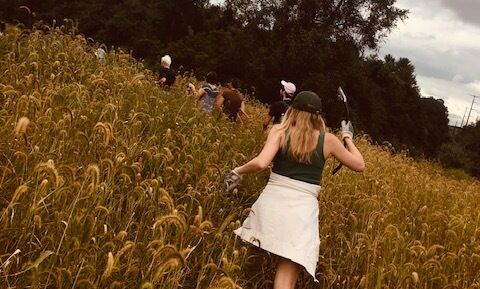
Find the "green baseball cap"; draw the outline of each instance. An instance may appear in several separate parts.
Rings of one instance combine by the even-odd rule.
[[[295,108],[295,109],[311,113],[320,114],[322,111],[321,99],[320,98],[315,92],[309,91],[303,91],[299,93],[298,93],[296,97],[294,99],[291,105],[291,107]]]

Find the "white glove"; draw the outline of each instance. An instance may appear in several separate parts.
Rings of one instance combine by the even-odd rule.
[[[341,133],[342,139],[344,139],[348,137],[351,139],[353,139],[353,135],[354,131],[352,123],[350,121],[346,122],[345,120],[342,120],[341,125]]]
[[[227,174],[224,180],[224,188],[225,192],[228,192],[232,190],[239,185],[240,181],[242,180],[242,176],[238,174],[232,170],[231,172]]]

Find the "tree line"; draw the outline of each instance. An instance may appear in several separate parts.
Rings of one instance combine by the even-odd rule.
[[[443,159],[451,147],[459,146],[466,152],[470,152],[468,145],[464,145],[463,138],[452,140],[448,125],[448,112],[442,100],[431,97],[421,97],[415,78],[415,68],[407,58],[395,58],[389,55],[383,58],[371,53],[377,49],[380,42],[399,22],[407,17],[408,11],[395,6],[397,0],[225,0],[221,5],[215,5],[206,0],[74,0],[70,1],[48,0],[41,1],[25,0],[1,0],[0,19],[29,24],[40,19],[50,23],[55,20],[58,24],[65,19],[78,20],[80,32],[102,43],[132,50],[135,56],[144,60],[148,67],[155,71],[159,68],[160,57],[166,53],[173,57],[173,67],[182,72],[193,71],[201,80],[208,71],[215,71],[225,79],[236,76],[242,80],[243,87],[264,103],[271,103],[278,97],[279,81],[283,79],[294,82],[300,90],[310,89],[322,96],[326,121],[334,128],[344,116],[342,105],[336,97],[336,90],[341,84],[348,96],[356,129],[369,134],[374,142],[382,143],[387,142],[397,149],[407,149],[412,155]],[[442,161],[447,165],[454,166],[451,161]],[[30,11],[19,6],[27,6]]]

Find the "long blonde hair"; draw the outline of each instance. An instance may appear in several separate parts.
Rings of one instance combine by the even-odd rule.
[[[326,129],[324,120],[320,114],[311,113],[303,111],[290,107],[287,111],[283,121],[282,122],[280,128],[284,133],[284,140],[282,146],[282,151],[292,157],[295,161],[308,164],[311,164],[311,160],[312,156],[315,151],[318,138],[314,137],[316,131],[324,132]]]

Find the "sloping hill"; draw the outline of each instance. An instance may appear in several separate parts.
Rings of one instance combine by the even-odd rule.
[[[167,93],[154,85],[152,73],[122,51],[108,53],[105,62],[99,62],[93,55],[94,48],[81,36],[51,28],[29,32],[11,28],[0,40],[0,205],[0,288],[199,288],[269,288],[272,279],[274,258],[243,244],[233,236],[232,230],[239,226],[266,181],[267,172],[247,177],[239,189],[229,194],[222,193],[221,180],[229,169],[247,160],[260,150],[264,140],[261,123],[266,109],[253,101],[247,107],[251,119],[242,127],[224,120],[221,115],[207,116],[197,109],[194,100],[183,91],[189,77],[181,78],[177,86]],[[393,155],[386,149],[370,145],[366,137],[358,140],[368,168],[362,175],[343,170],[337,177],[330,177],[331,163],[327,166],[320,199],[321,251],[317,276],[324,288],[445,288],[478,288],[480,284],[480,183],[472,179],[443,171],[434,164],[414,162],[403,155]],[[298,288],[317,288],[305,274]]]

